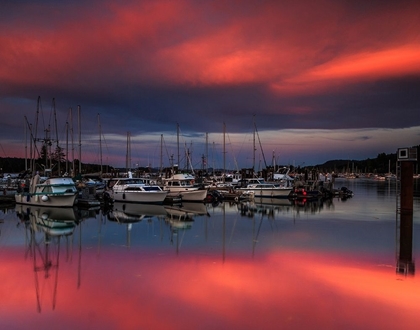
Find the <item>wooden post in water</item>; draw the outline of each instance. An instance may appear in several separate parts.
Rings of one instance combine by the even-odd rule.
[[[397,272],[403,274],[409,274],[413,275],[415,271],[415,267],[412,255],[413,231],[413,206],[414,182],[413,178],[414,170],[414,163],[417,159],[416,149],[412,148],[404,148],[398,150],[398,160],[400,163],[401,172],[400,177],[400,236],[399,253],[397,265]]]

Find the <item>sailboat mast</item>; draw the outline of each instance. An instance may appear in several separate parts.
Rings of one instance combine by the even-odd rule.
[[[56,110],[55,98],[53,98],[53,103],[54,119],[56,138],[56,146],[58,171],[58,176],[61,176],[61,154],[59,146],[58,131],[57,117]]]
[[[69,138],[68,133],[69,135],[69,124],[67,119],[66,124],[66,165],[65,170],[67,175],[68,173],[68,163],[69,161],[68,156],[68,150]]]
[[[177,150],[178,154],[177,165],[179,169],[180,163],[180,154],[179,139],[179,123],[177,123]]]
[[[75,162],[74,145],[74,130],[73,121],[72,112],[72,108],[70,108],[70,122],[71,138],[72,156],[72,170],[71,168],[72,176],[76,175],[75,174]]]
[[[208,172],[208,131],[206,134],[206,148],[205,169],[207,175]]]
[[[129,132],[127,132],[127,139],[126,156],[126,171],[129,172],[127,171],[131,170],[130,163],[131,165],[131,133]]]
[[[41,99],[39,95],[38,97],[37,104],[37,108],[35,126],[35,133],[33,136],[32,140],[33,146],[33,151],[32,149],[33,155],[31,152],[31,172],[34,173],[35,173],[35,160],[36,156],[35,154],[37,149],[36,146],[37,132],[38,124],[38,120],[40,108],[41,104],[40,105]]]
[[[256,140],[255,135],[256,135],[255,128],[256,127],[255,124],[255,114],[253,117],[254,128],[253,135],[253,165],[252,167],[254,172],[255,170],[255,165],[256,149],[256,143],[255,145]]]
[[[78,117],[79,135],[79,174],[81,174],[81,166],[82,162],[81,151],[81,108],[79,104],[78,106]]]
[[[225,139],[226,131],[226,125],[227,124],[223,123],[223,183],[225,183],[226,169],[226,143]]]
[[[101,137],[102,135],[100,119],[100,115],[98,112],[98,123],[99,137],[100,161],[100,174],[101,176],[103,171],[102,154],[102,141]]]
[[[163,167],[163,134],[161,134],[161,138],[160,151],[160,175],[162,175]]]
[[[28,161],[27,150],[27,128],[25,120],[24,121],[24,131],[25,147],[25,170],[26,172],[28,168],[27,159]]]

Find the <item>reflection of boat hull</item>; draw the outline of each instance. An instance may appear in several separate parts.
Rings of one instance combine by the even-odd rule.
[[[192,227],[192,222],[190,221],[182,221],[173,219],[169,219],[171,220],[168,220],[170,225],[173,230],[186,229],[191,229]]]
[[[35,228],[43,231],[51,236],[56,236],[71,235],[75,229],[76,223],[78,219],[75,210],[72,208],[64,208],[33,207],[26,207],[26,208],[22,205],[16,205],[16,212],[24,213],[29,215],[33,221],[32,223]]]
[[[32,214],[38,217],[42,217],[45,219],[52,219],[60,221],[77,221],[78,217],[74,208],[62,208],[33,206],[17,205],[16,204],[15,209],[17,213],[22,213]]]
[[[186,221],[191,220],[192,220],[193,216],[200,215],[206,215],[208,214],[207,209],[204,203],[182,203],[182,206],[165,206],[165,209],[169,218],[172,219],[178,219]]]
[[[191,190],[175,191],[171,188],[170,192],[168,193],[168,197],[177,197],[177,196],[181,197],[181,201],[184,202],[202,202],[206,199],[207,195],[207,191],[206,189],[198,190],[197,189]]]
[[[115,202],[114,205],[113,209],[116,210],[122,211],[128,214],[137,214],[152,216],[165,215],[166,213],[165,209],[163,205],[151,204],[145,204],[127,203]]]
[[[146,217],[157,216],[162,216],[166,215],[166,210],[162,205],[152,204],[145,204],[127,203],[115,202],[113,207],[113,211],[108,216],[111,221],[114,221],[127,223],[132,222],[136,222],[140,221]]]
[[[206,205],[204,203],[184,202],[186,203],[182,203],[181,209],[182,209],[188,212],[193,213],[196,215],[207,215],[208,213]]]
[[[68,221],[48,220],[50,219],[45,220],[41,218],[42,219],[37,219],[37,226],[39,227],[45,232],[51,236],[67,236],[73,234],[76,225],[75,225],[74,221]]]
[[[237,188],[237,190],[242,192],[244,193],[248,193],[252,192],[254,197],[267,198],[273,198],[271,199],[278,198],[288,198],[292,190],[292,188],[277,188],[279,187],[271,188],[251,188],[245,187],[247,188]]]
[[[286,198],[278,198],[260,197],[256,197],[252,200],[257,204],[272,206],[291,206],[294,204],[293,203],[290,199]]]

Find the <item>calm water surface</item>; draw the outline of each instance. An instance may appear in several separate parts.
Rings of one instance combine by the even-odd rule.
[[[355,192],[354,198],[295,205],[282,201],[277,205],[223,203],[218,205],[186,204],[183,210],[132,204],[116,204],[113,210],[79,210],[75,211],[13,208],[0,210],[0,297],[0,328],[6,329],[230,329],[418,329],[420,322],[420,279],[414,268],[420,253],[420,197],[414,197],[412,255],[406,273],[396,272],[396,266],[400,258],[400,230],[396,220],[395,183],[356,179],[351,181],[336,181],[336,187],[346,186]],[[48,218],[72,220],[60,228],[49,228]]]

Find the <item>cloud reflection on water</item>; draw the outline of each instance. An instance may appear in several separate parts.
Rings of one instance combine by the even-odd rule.
[[[398,328],[413,329],[420,319],[418,300],[420,289],[419,277],[403,277],[396,275],[394,265],[373,265],[364,257],[327,252],[305,251],[290,249],[273,250],[254,259],[240,254],[230,255],[228,261],[222,262],[219,253],[185,252],[181,256],[155,251],[128,251],[119,247],[107,247],[98,255],[94,249],[84,250],[82,262],[79,270],[76,260],[61,261],[58,282],[57,305],[54,312],[51,307],[51,295],[47,294],[53,282],[42,281],[42,317],[37,313],[32,264],[31,260],[23,258],[21,251],[12,250],[2,256],[0,295],[7,298],[2,304],[2,325],[12,325],[17,328],[37,327],[52,328],[58,325],[63,328],[135,329],[143,328],[164,329],[199,328],[203,329],[226,328],[249,329],[339,329],[394,329]],[[81,275],[81,287],[77,288],[78,270]]]

